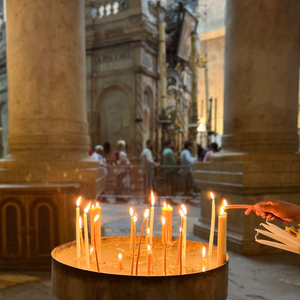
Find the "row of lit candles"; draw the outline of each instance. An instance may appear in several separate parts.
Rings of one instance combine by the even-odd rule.
[[[101,208],[98,203],[90,208],[90,202],[84,210],[83,218],[84,220],[84,247],[81,227],[80,206],[81,197],[77,199],[76,216],[76,236],[77,258],[81,258],[81,248],[84,249],[84,253],[86,262],[86,267],[89,271],[92,251],[95,250],[97,269],[99,272],[99,265],[101,261]],[[152,254],[153,234],[154,211],[155,199],[153,192],[151,192],[151,210],[147,209],[145,211],[140,233],[137,251],[137,257],[135,263],[136,227],[138,216],[135,212],[135,215],[132,207],[129,211],[131,219],[130,240],[129,250],[132,255],[131,260],[131,275],[138,275],[138,265],[144,228],[146,222],[147,268],[147,273],[149,276],[153,267],[153,258]],[[163,274],[166,275],[167,271],[166,263],[167,259],[167,244],[172,241],[172,216],[173,208],[165,203],[162,209],[162,233],[163,255]],[[224,199],[224,205],[221,207],[218,221],[218,244],[217,259],[218,265],[222,265],[226,260],[226,242],[227,220],[227,214],[223,211],[229,207]],[[182,274],[182,268],[186,263],[186,239],[187,217],[187,211],[186,206],[182,204],[179,213],[181,217],[181,222],[178,251],[177,262],[179,269],[179,273]],[[208,257],[211,257],[212,253],[215,221],[215,201],[213,193],[211,193],[212,203],[212,207],[211,226],[209,244]],[[92,247],[89,252],[88,228],[87,214],[90,210],[91,241]],[[118,259],[120,270],[122,270],[122,254],[118,254]],[[205,247],[202,248],[202,259],[206,259]],[[134,273],[134,263],[136,264]],[[150,215],[150,225],[149,222],[149,213]]]

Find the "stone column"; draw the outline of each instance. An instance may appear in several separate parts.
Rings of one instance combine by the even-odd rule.
[[[260,153],[293,153],[298,150],[297,118],[298,114],[298,96],[300,47],[299,38],[300,25],[299,20],[300,5],[299,1],[261,0],[255,2],[248,0],[244,1],[228,1],[226,23],[225,74],[224,117],[224,126],[223,147],[224,151]]]
[[[8,146],[11,157],[0,162],[0,179],[2,183],[64,183],[69,182],[80,183],[80,193],[86,197],[95,197],[103,188],[103,173],[96,161],[88,156],[90,144],[87,119],[86,102],[85,39],[84,0],[42,1],[11,0],[7,2],[7,57],[9,104],[9,127]]]
[[[83,158],[87,156],[89,145],[88,129],[86,107],[85,38],[84,15],[84,0],[44,1],[9,0],[7,4],[7,60],[9,91],[9,110],[10,114],[9,129],[9,149],[12,157],[16,159],[24,158],[37,160],[60,159],[67,157],[71,160]]]
[[[300,47],[300,1],[262,0],[253,1],[249,0],[240,1],[228,0],[227,5],[226,27],[224,129],[223,146],[222,151],[212,157],[212,161],[208,163],[197,164],[195,168],[195,179],[201,189],[202,197],[202,210],[199,224],[195,225],[195,232],[204,237],[208,236],[210,220],[210,204],[209,191],[215,191],[218,208],[222,201],[225,197],[230,203],[240,203],[253,204],[259,201],[270,199],[276,199],[299,203],[300,195],[300,156],[296,153],[298,146],[297,124]],[[254,241],[255,229],[262,220],[255,216],[245,217],[243,211],[228,211],[228,248],[243,254],[258,254],[272,252],[273,248],[261,246]]]

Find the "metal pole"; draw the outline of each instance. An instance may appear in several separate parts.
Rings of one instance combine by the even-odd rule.
[[[164,9],[160,6],[160,2],[158,2],[158,6],[159,12],[158,11],[159,21],[159,60],[160,70],[161,92],[161,101],[162,117],[166,117],[167,100],[167,96],[166,75],[166,53],[165,32],[165,21],[164,23],[165,14]]]
[[[214,124],[215,122],[214,127],[214,133],[216,138],[217,132],[217,98],[215,98],[215,104],[214,115],[215,113],[214,120]]]
[[[192,41],[191,58],[192,83],[192,116],[191,120],[190,135],[192,139],[193,145],[193,156],[197,158],[197,147],[196,138],[197,134],[198,118],[198,105],[197,96],[198,92],[197,87],[197,76],[198,78],[197,69],[197,53],[196,42],[198,37],[196,32],[192,32],[191,37]]]

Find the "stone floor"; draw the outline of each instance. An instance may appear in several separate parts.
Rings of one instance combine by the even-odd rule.
[[[229,278],[229,288],[228,299],[233,300],[251,300],[255,299],[276,300],[300,300],[300,256],[295,254],[286,253],[278,255],[247,257],[242,256],[229,252],[230,259]],[[50,272],[0,272],[0,300],[55,300],[51,287],[51,276]],[[125,235],[129,233],[130,229],[130,225],[128,221],[129,204],[114,204],[112,198],[110,203],[103,203],[102,208],[102,218],[106,236],[121,235]],[[200,204],[195,202],[187,205],[188,209],[188,239],[200,241],[204,241],[193,235],[193,226],[200,214]],[[160,234],[160,228],[159,215],[157,212],[154,227],[155,233]],[[132,199],[131,203],[135,208],[140,216],[146,205],[137,205]],[[178,231],[180,224],[180,218],[173,217],[173,228],[174,232]],[[178,208],[174,205],[174,215],[176,215]]]

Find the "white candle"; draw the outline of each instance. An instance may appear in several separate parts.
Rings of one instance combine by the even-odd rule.
[[[166,249],[167,239],[166,232],[165,217],[162,217],[162,228],[163,228],[162,230],[164,234],[164,247],[163,262],[164,262],[163,267],[163,275],[166,276]]]
[[[210,235],[209,242],[209,248],[208,255],[210,256],[212,255],[213,243],[214,238],[215,222],[215,202],[214,195],[211,191],[210,195],[212,199],[212,204],[211,221]]]
[[[218,219],[218,247],[217,258],[218,266],[219,266],[223,265],[226,261],[226,249],[227,225],[227,214],[224,212],[224,208],[226,205],[224,202],[224,206],[221,207],[220,212]]]
[[[84,215],[83,213],[84,219],[84,231],[85,249],[86,263],[86,267],[89,271],[90,267],[89,256],[89,246],[88,233],[88,229],[87,214],[90,208],[90,202],[84,210]]]
[[[152,190],[151,193],[151,206],[150,223],[150,241],[152,246],[153,234],[153,230],[154,216],[154,212],[155,198]]]
[[[186,243],[187,223],[187,219],[186,214],[187,216],[187,211],[186,206],[182,204],[181,207],[182,210],[184,214],[183,221],[182,241],[182,259],[183,267],[185,267],[186,259]]]
[[[99,215],[99,218],[95,224],[94,228],[95,232],[95,243],[97,247],[97,252],[99,263],[100,265],[101,261],[101,207],[97,201],[96,204],[94,215]]]
[[[81,255],[80,246],[80,231],[79,224],[80,212],[80,208],[79,206],[81,201],[81,197],[79,197],[76,202],[77,207],[76,208],[76,239],[77,255],[77,259],[79,259]]]
[[[133,232],[133,214],[134,212],[132,206],[129,211],[131,218],[131,222],[130,237],[130,250],[129,248],[130,254],[132,250],[132,246]]]

